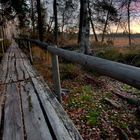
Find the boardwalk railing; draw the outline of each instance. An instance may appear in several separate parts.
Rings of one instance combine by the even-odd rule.
[[[2,48],[2,52],[4,55],[4,45],[3,40],[4,39],[0,38],[0,45]]]
[[[69,61],[83,65],[85,68],[90,69],[96,70],[100,74],[108,76],[122,82],[132,86],[136,88],[140,89],[140,68],[124,64],[108,60],[100,58],[93,56],[91,56],[76,52],[72,51],[65,50],[60,48],[58,48],[54,45],[51,45],[41,41],[32,39],[18,39],[19,45],[22,40],[22,42],[26,41],[26,42],[35,44],[44,49],[48,51],[52,54],[52,65],[54,80],[55,91],[57,95],[59,101],[61,102],[61,90],[59,72],[58,58],[57,56],[64,58]],[[32,56],[30,52],[30,56],[32,59]],[[31,50],[30,48],[30,44],[29,47],[30,51]]]

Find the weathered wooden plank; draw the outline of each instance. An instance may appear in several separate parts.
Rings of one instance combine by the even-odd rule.
[[[25,66],[24,61],[28,61],[27,57],[26,56],[25,54],[23,58],[21,54],[23,52],[17,47],[19,46],[15,45],[16,49],[16,51],[19,53],[16,53],[16,57],[15,55],[17,62],[17,70],[19,74],[18,73],[18,78],[21,79],[22,79],[20,75],[20,74],[22,70],[23,75],[23,79],[28,79],[29,77],[29,75],[27,71]]]
[[[22,60],[16,60],[16,66],[17,76],[17,80],[20,81],[25,79],[24,76],[24,72],[21,68],[21,64],[20,66]]]
[[[33,84],[34,84],[34,88],[35,88],[42,104],[46,113],[50,123],[53,129],[55,135],[57,139],[58,140],[71,140],[71,138],[61,119],[58,116],[55,110],[49,101],[49,100],[45,94],[45,93],[41,85],[38,84],[40,83],[38,83],[36,78],[32,78]]]
[[[24,63],[24,59],[22,59],[22,63],[21,61],[20,66],[23,71],[24,75],[24,79],[29,79],[30,75],[29,77],[28,71],[27,71],[25,66]]]
[[[24,74],[28,74],[26,73],[30,72],[30,77],[35,77],[38,75],[34,72],[36,71],[32,68],[30,61],[28,60],[26,55],[22,52],[20,48],[17,47],[21,58],[22,58],[23,62],[23,65],[26,70],[27,71],[29,71]]]
[[[24,83],[23,81],[21,84],[20,90],[21,88],[22,105],[24,117],[24,122],[26,134],[27,140],[52,140],[52,136],[51,135],[44,117],[36,95],[34,90],[33,87],[30,82]]]
[[[16,62],[16,66],[17,76],[17,80],[21,80],[19,81],[24,80],[25,80],[29,79],[29,75],[24,65],[24,61],[23,63],[24,60],[20,59],[17,59]]]
[[[8,65],[9,63],[8,68],[8,75],[6,79],[6,83],[8,83],[14,81],[14,82],[17,81],[17,77],[16,66],[16,60],[15,59],[11,59],[10,61],[9,59]]]
[[[58,101],[51,91],[48,86],[43,79],[44,78],[38,77],[37,80],[37,82],[38,80],[40,87],[41,85],[44,90],[46,94],[47,98],[50,102],[53,107],[57,113],[57,114],[62,121],[64,125],[68,131],[69,135],[71,136],[72,140],[83,140],[83,139],[73,123],[64,110],[62,106]]]
[[[46,88],[42,85],[45,84],[41,82],[36,78],[40,77],[33,68],[30,63],[25,54],[21,52],[22,51],[16,47],[18,46],[11,46],[10,50],[8,51],[8,55],[4,58],[7,59],[3,61],[4,67],[3,66],[3,72],[6,78],[6,82],[8,83],[6,90],[6,99],[4,109],[4,123],[3,140],[26,140],[24,139],[31,140],[50,140],[54,139],[61,140],[82,140],[79,135],[78,131],[75,131],[76,129],[70,120],[65,114],[64,110],[59,109],[58,105],[61,107],[56,98],[53,96],[57,104],[52,104],[53,98],[50,96],[46,96]],[[49,131],[51,125],[51,135]],[[47,123],[50,124],[48,129]],[[65,123],[68,121],[67,126]],[[51,136],[55,134],[55,137]],[[32,79],[27,79],[30,77]],[[60,116],[64,115],[65,117]],[[5,84],[5,79],[4,82]]]
[[[52,110],[54,110],[55,114],[56,115],[52,115],[55,116],[59,116],[60,117],[56,119],[60,120],[57,122],[60,122],[65,125],[65,129],[64,127],[65,131],[63,132],[68,131],[67,133],[69,133],[69,134],[71,138],[71,139],[76,140],[82,140],[82,138],[72,122],[68,117],[65,112],[61,105],[60,104],[57,100],[56,97],[52,96],[54,97],[55,104],[54,102],[53,105],[49,104],[51,103],[49,103],[47,104],[49,97],[45,98],[47,97],[43,96],[48,93],[44,93],[44,90],[43,92],[42,87],[38,87],[38,84],[42,85],[39,83],[38,83],[36,79],[37,77],[39,78],[40,76],[35,76],[37,75],[34,71],[31,65],[28,62],[28,66],[27,63],[25,62],[26,63],[26,67],[28,72],[30,76],[30,78],[31,76],[34,84],[35,84],[36,88],[36,90],[40,93],[39,95],[44,97],[41,97],[44,102],[45,102],[46,99],[46,103],[47,105],[45,105],[48,109],[49,107],[47,106],[51,106],[50,108],[54,107]],[[59,130],[55,128],[57,126],[54,124],[52,124],[54,128],[52,129],[55,130],[56,132],[55,132],[58,136],[58,138],[61,133],[59,135],[59,132],[57,132],[58,131],[62,131],[59,129]],[[51,118],[52,117],[51,115],[50,117],[50,122],[53,122],[53,118],[55,121],[55,117],[53,117],[52,121]],[[50,101],[53,102],[53,100]],[[32,78],[35,77],[36,77],[36,78]],[[45,84],[44,82],[43,84]],[[44,95],[42,95],[43,93]],[[44,106],[44,104],[42,105]],[[55,108],[55,110],[53,109]],[[56,113],[57,111],[57,115]],[[51,112],[50,114],[52,114]]]
[[[3,136],[3,140],[24,140],[23,126],[22,121],[22,114],[21,110],[20,97],[18,91],[18,86],[14,83],[12,83],[7,85],[6,95],[6,99],[4,111],[4,127]]]
[[[12,52],[10,56],[8,62],[9,60],[9,66],[8,66],[10,69],[9,73],[8,71],[8,76],[6,80],[6,83],[13,81],[16,82],[14,81],[28,79],[29,77],[29,76],[24,66],[23,61],[23,60],[20,54],[21,52],[17,47],[13,46],[10,48],[12,48],[11,50]]]
[[[1,125],[2,121],[2,117],[3,113],[2,115],[3,112],[2,111],[4,106],[5,92],[5,85],[0,85],[0,127],[3,127]]]
[[[10,54],[10,52],[7,52],[4,56],[4,58],[2,60],[2,64],[1,75],[0,82],[1,84],[5,83],[6,77],[8,73],[8,58]]]
[[[9,53],[9,54],[7,58],[5,60],[4,58],[3,67],[3,73],[4,71],[2,81],[4,85],[6,83],[10,73],[9,74],[10,69],[9,69],[11,64],[10,63],[11,58],[12,54],[11,50],[12,52],[12,50],[10,46]]]
[[[23,58],[21,54],[22,53],[21,49],[16,45],[18,44],[15,44],[16,52],[17,50],[18,54],[16,54],[16,60],[18,58],[23,59],[24,58],[25,60],[26,55],[25,57],[25,54]]]
[[[16,51],[15,56],[16,60],[19,59],[21,59],[20,53],[18,47],[16,45]]]
[[[36,77],[37,75],[34,70],[33,70],[29,61],[23,60],[23,63],[25,67],[28,72],[30,77]]]
[[[3,57],[2,62],[5,61],[7,61],[9,56],[9,50],[11,49],[8,49],[6,53],[5,53]]]

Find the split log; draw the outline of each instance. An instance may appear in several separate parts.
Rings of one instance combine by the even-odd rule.
[[[114,91],[112,91],[114,94],[121,98],[125,100],[130,104],[137,105],[135,106],[140,106],[140,99],[132,97],[126,95],[124,95],[128,93],[122,93],[122,94],[118,92]]]
[[[121,105],[115,101],[108,98],[104,98],[104,99],[106,102],[107,103],[118,109],[121,108]]]

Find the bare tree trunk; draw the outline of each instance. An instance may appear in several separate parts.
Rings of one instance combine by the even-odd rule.
[[[95,39],[96,42],[98,42],[98,39],[95,29],[92,19],[90,19],[90,21],[92,29]]]
[[[40,0],[37,0],[37,6],[38,20],[38,27],[39,37],[40,41],[43,41],[43,26],[41,12],[41,7]]]
[[[64,14],[63,12],[62,17],[62,37],[63,39],[64,29],[64,24],[65,20],[64,17],[65,19]]]
[[[35,27],[34,20],[35,22],[34,17],[34,7],[33,0],[31,0],[31,15],[32,27],[33,34],[35,31]]]
[[[80,2],[81,8],[81,12],[83,13],[80,13],[80,16],[82,16],[80,19],[81,24],[80,29],[81,30],[79,34],[80,36],[80,40],[81,38],[80,43],[81,51],[86,54],[90,54],[91,53],[90,48],[89,40],[90,32],[89,17],[88,12],[88,4],[89,0],[81,0]]]
[[[50,18],[49,22],[47,26],[47,32],[50,33],[51,32],[51,28],[53,23],[53,19]]]
[[[54,19],[55,24],[54,29],[55,42],[57,45],[58,41],[58,25],[57,12],[57,2],[58,1],[54,0],[53,5]]]
[[[106,19],[103,31],[101,42],[104,42],[106,30],[108,24],[109,14],[109,9],[107,12]],[[113,0],[110,1],[110,5],[111,7],[112,3]]]
[[[83,0],[80,0],[80,13],[79,26],[79,30],[78,39],[78,43],[82,42],[81,41],[81,37],[82,29],[83,15]]]
[[[131,31],[130,27],[131,29],[130,24],[130,8],[131,0],[128,0],[128,5],[127,9],[128,15],[128,33],[129,43],[130,47],[132,43],[131,40]]]
[[[109,12],[107,12],[106,20],[105,23],[103,31],[102,36],[101,42],[104,42],[106,30],[108,23]]]
[[[90,6],[88,2],[88,6],[89,18],[93,32],[95,39],[96,42],[98,42],[98,38],[95,30],[94,24],[92,20],[92,16]]]

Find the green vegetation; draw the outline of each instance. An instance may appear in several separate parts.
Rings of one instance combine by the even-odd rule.
[[[97,53],[97,56],[102,58],[107,59],[114,61],[119,61],[121,54],[119,54],[118,50],[115,48],[109,48],[111,49],[107,49],[101,50],[101,51]]]
[[[86,85],[82,87],[82,90],[83,94],[92,94],[93,93],[93,89],[92,89],[91,85]]]
[[[98,118],[100,114],[100,112],[95,110],[96,111],[90,111],[86,117],[87,119],[87,123],[92,126],[95,125],[99,124],[98,123]]]
[[[92,102],[93,91],[91,87],[91,86],[86,85],[88,86],[83,86],[82,89],[82,93],[80,94],[82,94],[80,98],[81,98],[82,101],[87,102]]]
[[[77,89],[73,90],[73,93],[79,93],[77,98],[74,98],[71,96],[68,103],[68,107],[75,108],[86,108],[88,105],[93,103],[93,92],[91,88],[91,86],[82,86]]]
[[[106,59],[114,61],[121,62],[127,64],[136,66],[140,66],[140,51],[139,47],[136,46],[136,47],[119,48],[113,47],[107,48],[103,48],[99,50],[96,52],[96,56]]]
[[[129,126],[127,122],[123,122],[125,123],[120,124],[120,127],[124,129],[128,129],[128,125]]]
[[[60,70],[61,75],[61,79],[72,79],[76,78],[79,74],[77,67],[73,64],[64,64],[66,65],[61,65]]]

